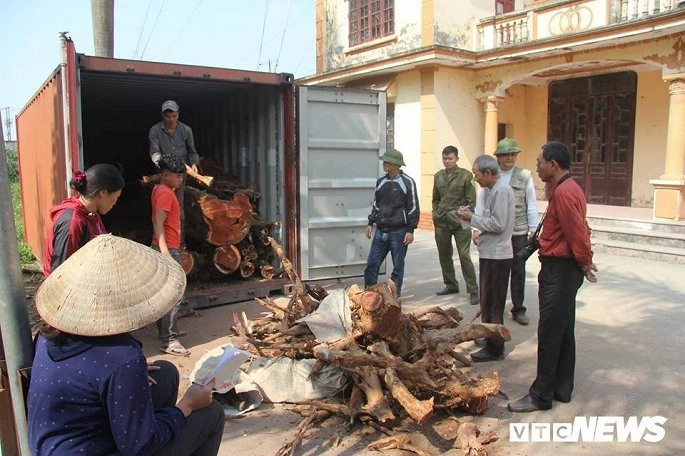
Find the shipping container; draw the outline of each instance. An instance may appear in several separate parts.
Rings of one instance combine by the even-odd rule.
[[[156,172],[148,154],[148,130],[160,119],[161,102],[170,98],[180,103],[180,120],[192,127],[198,154],[221,164],[223,171],[259,192],[258,212],[262,218],[281,223],[276,235],[303,280],[344,278],[362,275],[369,246],[364,233],[380,168],[378,156],[386,149],[385,93],[381,92],[336,88],[297,87],[292,75],[97,57],[77,54],[72,40],[64,38],[62,62],[19,114],[16,120],[26,239],[37,258],[42,258],[50,207],[68,196],[68,182],[73,171],[85,169],[97,163],[112,163],[122,167],[127,184],[116,207],[104,218],[107,228],[120,235],[147,222],[151,233],[149,202],[137,192],[139,177]],[[252,298],[281,288],[283,280],[244,280],[231,277],[206,283],[189,282],[187,296],[198,308]]]

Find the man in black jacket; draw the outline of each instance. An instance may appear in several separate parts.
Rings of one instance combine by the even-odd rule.
[[[373,237],[364,275],[365,287],[376,285],[380,266],[390,251],[394,268],[390,277],[396,285],[398,297],[401,293],[404,273],[404,262],[408,246],[413,242],[413,233],[418,224],[420,212],[419,203],[415,181],[399,169],[405,165],[402,154],[394,149],[389,149],[378,159],[383,161],[383,169],[386,174],[377,180],[374,200],[366,232],[367,239]]]

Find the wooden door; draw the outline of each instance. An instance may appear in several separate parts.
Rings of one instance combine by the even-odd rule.
[[[635,110],[636,74],[632,72],[621,73],[553,82],[550,86],[548,127],[548,140],[561,140],[568,145],[572,156],[571,173],[584,190],[589,203],[623,206],[631,206],[632,175]]]

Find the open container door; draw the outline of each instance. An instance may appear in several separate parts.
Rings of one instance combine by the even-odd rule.
[[[25,238],[38,262],[42,263],[46,232],[50,226],[49,212],[51,207],[70,195],[69,183],[73,172],[83,167],[80,137],[80,124],[79,101],[80,97],[79,76],[74,43],[63,33],[61,39],[62,61],[18,114],[16,119],[17,141],[22,198],[22,209],[25,222]]]
[[[375,184],[382,170],[378,158],[386,146],[386,93],[346,88],[298,87],[299,149],[299,252],[301,277],[306,280],[352,277],[363,275],[370,244],[365,232],[374,196]]]

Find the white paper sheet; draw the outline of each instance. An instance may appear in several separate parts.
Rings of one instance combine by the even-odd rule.
[[[194,370],[191,374],[191,381],[202,385],[206,385],[213,379],[215,379],[214,391],[221,393],[227,392],[240,382],[240,366],[247,360],[251,358],[250,353],[236,348],[232,346],[222,346],[212,349],[207,353],[197,362]]]

